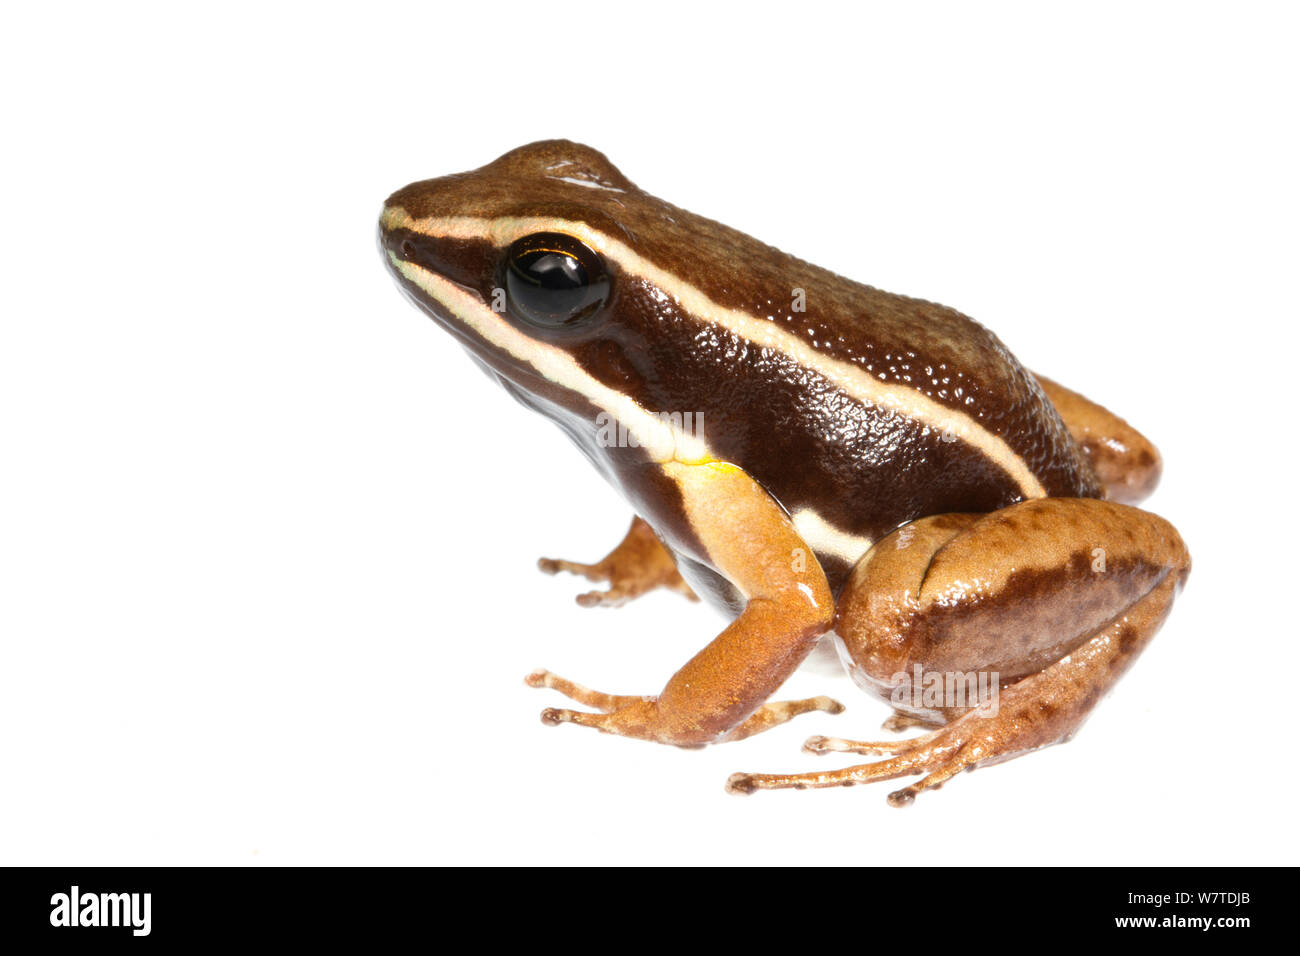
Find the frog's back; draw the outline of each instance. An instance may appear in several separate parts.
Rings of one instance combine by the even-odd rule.
[[[474,172],[411,186],[388,201],[410,219],[425,219],[450,236],[469,223],[493,236],[525,228],[577,235],[602,256],[614,290],[598,321],[547,341],[549,348],[562,350],[595,387],[626,396],[648,412],[691,414],[710,455],[740,465],[782,503],[835,580],[877,539],[910,519],[946,512],[987,512],[1033,496],[1100,496],[1097,478],[1039,385],[989,330],[951,308],[874,289],[798,259],[726,226],[679,208],[640,190],[596,150],[564,141],[548,141],[521,148]],[[483,255],[460,252],[472,266],[449,265],[451,276],[466,285],[490,286],[493,240],[487,239]],[[586,396],[548,398],[551,417],[571,415],[580,445],[594,408]]]
[[[601,251],[618,276],[613,322],[567,348],[592,376],[636,398],[645,409],[702,415],[703,436],[714,455],[740,465],[781,502],[827,565],[846,568],[875,540],[908,520],[943,512],[988,512],[1029,497],[1101,496],[1093,471],[1036,380],[990,330],[952,308],[875,289],[799,259],[738,231],[640,191],[597,151],[560,141],[527,148],[511,161],[511,181],[532,165],[586,186],[561,190],[549,176],[519,213],[575,220],[607,239]]]
[[[1038,383],[994,334],[964,315],[938,304],[885,293],[762,247],[748,261],[760,265],[720,281],[697,275],[709,298],[728,311],[682,329],[676,343],[658,340],[649,348],[664,350],[656,379],[642,377],[642,393],[651,408],[671,400],[704,412],[706,437],[715,454],[741,465],[782,503],[835,580],[874,542],[906,521],[943,512],[989,512],[1030,497],[1100,497],[1101,490],[1092,469]]]

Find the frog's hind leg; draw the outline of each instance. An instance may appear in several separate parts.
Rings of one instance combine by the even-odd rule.
[[[898,742],[864,742],[812,737],[804,748],[813,753],[851,753],[886,756],[890,759],[830,771],[789,774],[736,773],[726,782],[729,793],[751,793],[763,789],[798,789],[851,786],[925,773],[923,780],[888,794],[890,806],[906,806],[923,790],[936,789],[957,773],[1067,739],[1081,723],[1096,701],[1140,652],[1165,618],[1178,583],[1172,575],[1125,615],[1094,636],[1087,644],[1055,665],[1002,691],[996,716],[986,716],[974,709],[940,730]]]
[[[1063,420],[1075,442],[1080,446],[1102,484],[1109,500],[1135,505],[1151,494],[1160,480],[1162,469],[1161,455],[1152,443],[1123,419],[1091,400],[1038,374],[1037,380]]]
[[[886,759],[832,771],[789,774],[735,774],[726,789],[742,794],[764,789],[848,786],[924,773],[924,779],[889,796],[891,805],[903,806],[924,790],[937,788],[957,773],[1068,739],[1146,646],[1165,619],[1190,569],[1190,559],[1178,533],[1163,519],[1127,506],[1089,499],[1037,499],[987,515],[943,515],[914,522],[905,542],[895,533],[881,540],[857,567],[841,595],[835,628],[856,667],[882,687],[917,672],[961,678],[946,686],[972,686],[969,678],[982,674],[989,695],[925,701],[920,713],[940,712],[948,722],[935,731],[892,743],[812,737],[804,748],[813,753],[858,753]]]
[[[552,575],[562,571],[581,575],[594,582],[607,582],[610,586],[604,591],[594,590],[578,595],[575,600],[582,607],[617,607],[657,588],[662,587],[679,593],[691,600],[699,600],[677,571],[673,557],[660,541],[646,522],[639,517],[634,517],[631,526],[620,544],[594,565],[547,558],[538,559],[539,570]]]

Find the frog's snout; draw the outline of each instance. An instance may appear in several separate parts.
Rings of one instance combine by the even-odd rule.
[[[402,207],[385,206],[379,222],[378,239],[381,253],[390,269],[398,274],[404,272],[404,265],[408,264],[452,282],[466,289],[476,289],[485,272],[491,272],[491,263],[487,261],[486,252],[450,235],[443,235],[419,230]]]

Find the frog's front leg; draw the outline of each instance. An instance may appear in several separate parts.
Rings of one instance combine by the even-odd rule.
[[[693,600],[699,600],[678,572],[673,558],[646,522],[638,516],[634,518],[623,540],[604,558],[592,565],[549,558],[538,559],[539,569],[548,574],[556,574],[562,571],[581,575],[594,582],[608,582],[608,590],[594,590],[578,595],[575,602],[584,607],[606,606],[618,607],[661,586]]]
[[[840,598],[834,630],[853,665],[855,680],[889,698],[896,708],[944,725],[933,732],[897,742],[861,742],[812,737],[804,747],[814,753],[847,752],[887,757],[880,761],[822,773],[733,775],[727,789],[747,793],[758,789],[848,786],[925,772],[924,780],[890,795],[892,805],[908,804],[920,790],[936,788],[958,772],[1068,739],[1148,643],[1165,618],[1190,569],[1190,557],[1176,530],[1164,519],[1128,506],[1090,499],[1035,499],[986,515],[943,515],[912,522],[875,544],[859,563]],[[973,689],[981,686],[999,691],[980,706]]]
[[[541,670],[529,676],[529,685],[552,688],[605,713],[594,713],[550,708],[543,712],[544,723],[575,723],[615,734],[683,746],[696,746],[749,736],[810,710],[838,712],[842,706],[828,698],[765,704],[814,647],[819,636],[829,628],[834,612],[832,596],[823,570],[777,503],[741,469],[726,463],[685,464],[670,462],[662,468],[680,493],[682,507],[696,542],[671,542],[717,570],[745,596],[745,608],[729,626],[673,676],[659,695],[643,697],[601,694]]]

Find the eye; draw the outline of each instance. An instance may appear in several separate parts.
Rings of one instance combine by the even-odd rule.
[[[556,233],[538,233],[518,239],[507,251],[505,284],[510,310],[522,319],[545,328],[571,327],[596,313],[609,296],[609,279],[601,259],[595,252],[573,237]]]

